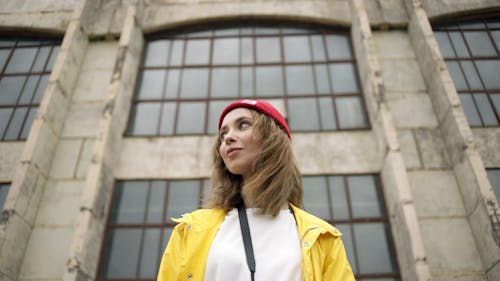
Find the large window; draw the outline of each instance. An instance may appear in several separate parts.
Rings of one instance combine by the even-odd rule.
[[[229,27],[202,29],[192,29],[186,32],[166,33],[149,37],[146,43],[127,133],[134,136],[204,134],[215,133],[217,119],[224,106],[237,98],[256,98],[269,100],[284,111],[292,131],[318,131],[369,128],[350,39],[349,32],[323,28],[295,27],[277,24],[260,26],[233,24]]]
[[[10,184],[6,183],[0,183],[0,211],[2,210],[7,196],[8,192],[10,188]]]
[[[105,242],[98,275],[98,280],[155,280],[161,258],[175,223],[170,219],[179,217],[183,214],[195,210],[201,206],[201,199],[208,181],[202,180],[171,180],[167,181],[157,180],[145,181],[121,181],[116,183],[106,232]]]
[[[110,214],[108,220],[97,280],[155,280],[162,255],[175,224],[170,219],[199,208],[204,194],[208,191],[209,182],[203,178],[193,180],[158,180],[120,181],[115,185]],[[308,211],[332,223],[341,230],[348,257],[358,280],[399,280],[398,266],[396,261],[387,217],[377,177],[370,175],[360,175],[356,176],[309,176],[303,178],[305,207]]]
[[[4,36],[0,38],[0,141],[5,140],[19,140],[26,139],[33,120],[44,91],[53,65],[59,51],[59,41],[47,39],[31,38],[7,37]]]
[[[435,35],[456,87],[470,126],[499,126],[500,120],[500,19],[493,20],[480,20],[442,25],[435,27]]]
[[[399,271],[394,251],[393,243],[381,189],[378,178],[372,175],[354,175],[350,176],[309,176],[303,178],[304,194],[304,205],[307,210],[333,224],[343,233],[342,238],[346,248],[348,258],[358,281],[363,280],[379,280],[388,281],[399,280]]]

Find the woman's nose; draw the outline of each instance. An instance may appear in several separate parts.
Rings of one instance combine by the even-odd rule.
[[[228,131],[224,139],[224,141],[227,145],[228,144],[235,141],[235,140],[231,129],[230,131]]]

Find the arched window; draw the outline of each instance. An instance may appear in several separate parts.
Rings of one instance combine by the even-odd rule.
[[[50,73],[59,51],[59,40],[43,38],[36,38],[0,36],[0,141],[11,140],[21,140],[26,139],[34,117],[47,84]]]
[[[262,25],[238,24],[226,24],[225,26],[157,34],[148,38],[145,48],[127,133],[134,136],[153,136],[215,133],[218,115],[229,102],[239,98],[256,98],[268,100],[278,107],[287,118],[292,131],[323,131],[347,129],[361,129],[369,127],[357,74],[357,68],[348,31],[318,27],[297,27],[284,24]]]
[[[499,126],[500,122],[500,25],[500,19],[482,20],[467,21],[435,26],[435,35],[454,82],[470,126]]]

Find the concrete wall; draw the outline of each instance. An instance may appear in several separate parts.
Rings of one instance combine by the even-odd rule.
[[[0,0],[0,30],[44,32],[64,35],[61,50],[27,141],[0,143],[0,182],[12,182],[0,225],[0,280],[94,280],[113,183],[116,179],[159,178],[193,178],[209,176],[212,136],[188,137],[123,138],[126,126],[145,34],[182,25],[222,19],[251,18],[296,20],[351,27],[351,35],[372,130],[320,133],[295,133],[293,145],[303,173],[307,175],[377,173],[381,176],[400,268],[403,280],[500,280],[498,206],[483,168],[500,167],[500,132],[498,128],[469,129],[457,95],[430,28],[429,21],[460,13],[499,9],[500,2],[492,0],[459,1],[395,0],[234,1],[224,0],[138,0],[122,1],[74,0],[16,1]]]

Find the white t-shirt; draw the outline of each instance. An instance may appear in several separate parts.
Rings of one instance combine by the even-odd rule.
[[[254,209],[246,209],[247,213],[256,264],[255,281],[301,281],[301,250],[297,226],[293,215],[290,210],[281,210],[278,216],[274,218],[267,215],[257,215]],[[205,271],[205,281],[250,281],[250,272],[247,264],[237,209],[232,209],[226,216],[218,231],[209,251]]]

